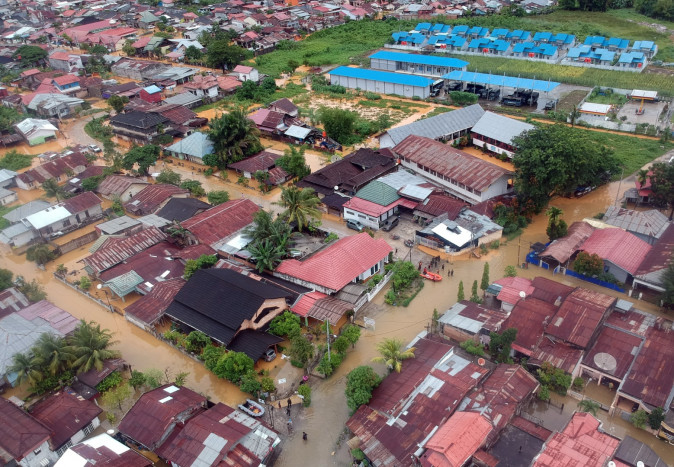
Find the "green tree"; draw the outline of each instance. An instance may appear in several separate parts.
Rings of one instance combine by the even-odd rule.
[[[102,175],[97,175],[99,176],[94,176],[86,178],[82,181],[82,187],[83,191],[95,191],[98,187],[100,183],[104,178]]]
[[[179,372],[174,379],[174,384],[179,387],[181,387],[185,385],[186,380],[190,373],[186,372],[182,371],[184,372]]]
[[[557,240],[555,239],[561,238],[567,235],[568,227],[565,221],[561,217],[563,211],[559,208],[551,206],[546,210],[546,214],[548,217],[548,223],[546,231],[550,241]]]
[[[225,352],[225,350],[223,347],[219,347],[212,344],[207,344],[202,353],[200,357],[204,362],[205,367],[209,370],[213,372],[218,362]]]
[[[15,123],[17,123],[23,119],[23,116],[17,110],[8,107],[2,106],[0,109],[0,131],[10,131]]]
[[[337,353],[345,355],[347,350],[349,346],[349,342],[345,337],[341,336],[339,336],[334,342],[331,348]]]
[[[96,44],[90,49],[90,53],[100,56],[100,55],[104,55],[109,53],[109,50],[104,46],[100,44]]]
[[[276,244],[273,240],[268,238],[261,241],[255,242],[248,246],[251,257],[255,262],[256,269],[260,272],[266,271],[273,271],[287,253],[285,246]]]
[[[136,51],[135,47],[133,47],[132,42],[133,41],[127,40],[123,46],[122,51],[125,55],[130,56],[131,56],[135,55]]]
[[[360,406],[369,403],[374,389],[380,384],[382,380],[372,367],[368,366],[359,366],[351,371],[347,376],[345,391],[348,406],[352,413],[356,411]]]
[[[42,188],[45,192],[45,195],[50,198],[55,197],[58,202],[65,198],[67,194],[64,188],[57,183],[56,179],[46,179],[42,184]]]
[[[131,389],[127,383],[123,383],[114,388],[107,391],[102,395],[102,401],[104,405],[108,406],[112,406],[116,405],[121,412],[122,408],[122,403],[128,399],[132,395]]]
[[[280,167],[288,173],[300,180],[311,173],[311,169],[306,162],[305,155],[305,148],[302,146],[298,147],[291,144],[288,149],[284,150],[284,155],[276,160],[276,165]]]
[[[482,301],[477,292],[478,288],[478,285],[477,280],[474,280],[471,290],[471,296],[469,300],[475,303],[481,303]]]
[[[30,386],[34,386],[44,378],[43,370],[30,351],[25,353],[18,353],[13,355],[12,365],[8,367],[8,373],[15,373],[17,385],[21,385],[25,382],[28,382]]]
[[[303,406],[308,408],[311,404],[311,387],[307,384],[301,384],[298,389],[298,393],[301,397],[302,395],[303,402]]]
[[[107,101],[108,105],[117,113],[122,112],[125,106],[129,101],[129,98],[125,96],[121,96],[113,95]]]
[[[504,272],[504,276],[507,277],[516,277],[517,275],[517,271],[515,267],[511,265],[509,265],[505,267]]]
[[[214,151],[218,158],[218,167],[224,168],[229,164],[240,160],[243,158],[259,152],[262,148],[259,137],[259,132],[253,121],[249,119],[242,108],[236,108],[228,113],[214,119],[209,122],[209,137],[213,143]]]
[[[549,401],[550,397],[549,390],[547,386],[541,386],[538,393],[538,398],[543,401]]]
[[[360,328],[357,326],[352,324],[348,324],[342,328],[341,335],[342,336],[347,339],[350,344],[351,344],[353,348],[360,338],[361,332]]]
[[[0,157],[0,169],[6,169],[10,170],[15,171],[31,166],[32,160],[34,156],[30,155],[19,154],[16,150],[9,150],[4,156]]]
[[[196,47],[192,45],[185,50],[185,57],[192,63],[199,63],[202,61],[203,57],[204,54]]]
[[[457,296],[457,301],[459,302],[464,300],[465,298],[464,290],[463,281],[460,281],[459,284]]]
[[[101,329],[100,325],[91,321],[81,320],[79,324],[69,339],[69,350],[75,357],[71,367],[78,373],[89,371],[90,369],[95,368],[100,371],[105,360],[118,357],[120,352],[110,349],[110,347],[118,342],[112,340],[112,333],[106,329]]]
[[[515,169],[515,189],[522,206],[531,206],[534,211],[538,212],[545,206],[552,195],[570,193],[580,186],[591,186],[607,179],[607,174],[617,173],[618,163],[612,150],[596,143],[584,132],[559,124],[550,126],[546,125],[526,132],[513,140],[516,150],[513,162]]]
[[[630,415],[630,422],[636,427],[641,429],[645,428],[646,424],[648,420],[648,415],[646,411],[642,409],[640,409]]]
[[[204,254],[195,260],[187,260],[184,271],[184,275],[185,279],[189,279],[197,270],[202,269],[207,269],[211,267],[217,263],[218,259],[217,255],[208,255]]]
[[[255,213],[253,220],[253,225],[247,230],[247,234],[253,239],[252,244],[262,242],[268,238],[275,246],[281,247],[287,250],[287,245],[292,229],[285,219],[280,216],[274,219],[269,211],[260,210]]]
[[[280,216],[285,219],[290,223],[295,223],[300,233],[309,223],[311,218],[316,218],[320,217],[320,212],[317,207],[322,203],[312,188],[300,188],[293,186],[287,188],[283,188],[280,199],[276,204],[286,209]]]
[[[300,322],[300,317],[290,311],[286,311],[277,316],[270,322],[269,329],[269,333],[279,336],[287,336],[290,338],[300,334],[301,329]]]
[[[543,363],[536,373],[539,380],[542,385],[555,390],[561,395],[566,395],[567,391],[570,387],[572,383],[572,379],[570,375],[563,370],[555,367],[548,362],[543,362]]]
[[[223,355],[218,362],[213,372],[220,378],[224,378],[236,384],[240,382],[242,377],[254,369],[254,361],[243,352],[236,352],[230,351]]]
[[[216,206],[228,201],[229,201],[229,193],[224,190],[215,190],[217,191],[212,191],[208,193],[207,198],[209,204]]]
[[[190,352],[201,353],[201,352],[205,346],[211,343],[211,338],[204,333],[196,330],[189,333],[185,340],[186,345],[186,349]]]
[[[182,176],[178,173],[175,172],[169,168],[167,168],[162,170],[156,179],[156,183],[172,184],[170,185],[180,186]]]
[[[577,272],[591,277],[600,274],[603,270],[604,265],[602,259],[596,254],[590,254],[582,251],[578,253],[572,266],[573,270]]]
[[[185,180],[180,184],[180,188],[189,190],[193,197],[201,197],[206,195],[206,192],[202,186],[201,182],[197,180]]]
[[[674,163],[667,163],[659,162],[653,164],[651,167],[652,174],[650,178],[653,195],[653,201],[656,206],[665,209],[670,208],[669,220],[671,221],[674,216]]]
[[[663,284],[664,291],[660,298],[664,304],[670,305],[674,304],[674,257],[669,263],[667,267],[664,272],[662,280]]]
[[[414,351],[417,350],[413,347],[405,349],[402,341],[395,338],[387,338],[377,344],[377,350],[381,355],[372,359],[373,362],[386,364],[389,371],[395,371],[400,373],[403,361],[410,358],[414,358]]]
[[[305,367],[307,363],[314,355],[314,346],[307,338],[300,334],[296,334],[291,337],[291,345],[288,352],[293,362],[298,366]]]
[[[149,144],[144,146],[133,146],[124,156],[122,162],[122,168],[128,170],[132,170],[137,163],[138,166],[138,173],[145,176],[149,175],[149,168],[156,163],[157,159],[160,154],[161,148],[156,145]]]
[[[163,379],[165,375],[161,370],[155,368],[151,368],[144,372],[144,375],[146,383],[152,390],[162,385]]]
[[[257,380],[257,375],[253,369],[241,377],[241,379],[239,387],[243,392],[247,392],[254,395],[257,395],[261,388],[261,383]]]
[[[662,407],[655,407],[648,415],[648,423],[650,427],[655,430],[659,429],[661,426],[661,424],[665,419],[664,411]]]
[[[9,269],[0,268],[0,291],[2,291],[13,286],[13,284],[12,279],[13,275],[12,271],[8,270]]]
[[[478,342],[470,339],[460,343],[460,347],[468,353],[472,355],[480,356],[484,356],[484,347]]]
[[[490,284],[489,271],[490,267],[488,262],[485,262],[483,269],[483,272],[480,285],[480,288],[483,292],[486,291]]]
[[[82,276],[79,282],[78,287],[82,290],[89,290],[91,286],[91,282],[88,276]]]
[[[511,345],[516,339],[517,333],[517,329],[513,328],[508,328],[500,334],[495,332],[490,332],[490,341],[489,346],[490,352],[497,362],[502,363],[507,363],[510,359]]]
[[[14,59],[19,60],[23,67],[32,66],[37,66],[45,62],[48,55],[48,52],[44,49],[40,47],[31,45],[22,45],[15,50],[12,56]]]
[[[140,388],[145,385],[146,381],[146,379],[145,375],[141,372],[136,370],[132,370],[130,379],[129,379],[128,383],[136,390]]]
[[[597,412],[600,407],[598,403],[592,400],[586,399],[579,402],[578,406],[581,412],[589,413],[596,417]]]
[[[230,45],[228,40],[215,40],[208,45],[206,56],[206,63],[209,68],[218,68],[224,71],[230,70],[243,61],[252,57],[252,52],[234,45]]]
[[[47,295],[42,285],[35,279],[30,282],[22,282],[19,287],[19,291],[25,295],[31,303],[35,303],[47,298]]]
[[[26,257],[28,261],[33,261],[39,265],[43,265],[50,261],[54,259],[54,252],[45,244],[40,244],[29,247],[26,253]]]
[[[354,128],[357,118],[357,114],[351,111],[338,108],[321,107],[318,114],[320,120],[323,125],[327,135],[342,144],[348,144],[354,133]]]

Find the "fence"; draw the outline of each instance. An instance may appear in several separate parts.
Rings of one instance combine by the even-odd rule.
[[[564,273],[566,274],[594,284],[611,289],[618,292],[625,293],[625,289],[622,288],[614,284],[581,274],[571,270],[565,269]]]
[[[59,245],[52,242],[50,243],[58,250],[60,255],[62,255],[74,250],[82,246],[94,241],[99,237],[99,233],[95,230],[80,237],[74,239],[62,245]]]
[[[393,274],[392,270],[389,273],[385,275],[383,279],[370,291],[366,294],[368,302],[372,300],[384,287],[390,280]],[[358,311],[355,308],[354,311]]]
[[[84,291],[75,284],[68,282],[65,278],[54,273],[53,276],[58,280],[82,295],[88,298],[101,306],[105,308],[109,311],[118,313],[121,315],[123,314],[113,306],[108,304],[102,300],[95,297],[91,295],[88,291]]]
[[[565,58],[561,61],[560,65],[588,68],[592,68],[608,70],[617,71],[627,71],[636,73],[640,73],[646,68],[647,62],[643,66],[639,68],[623,67],[612,65],[604,65],[580,62]]]

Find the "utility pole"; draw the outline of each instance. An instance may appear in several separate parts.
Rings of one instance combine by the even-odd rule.
[[[328,359],[329,363],[331,361],[330,346],[330,333],[329,322],[327,318],[326,319],[326,327],[327,343]]]
[[[520,261],[520,257],[521,239],[521,233],[520,236],[518,238],[518,251],[517,256],[518,266],[522,264]]]
[[[624,165],[621,169],[621,175],[619,183],[618,192],[617,190],[615,204],[617,207],[618,202],[618,198],[620,193],[621,186],[624,173]]]

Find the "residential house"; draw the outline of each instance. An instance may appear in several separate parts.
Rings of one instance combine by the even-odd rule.
[[[631,48],[633,52],[640,52],[644,54],[646,58],[650,60],[656,55],[658,48],[657,44],[655,42],[642,40],[643,41],[635,41]]]
[[[172,303],[175,296],[181,288],[185,285],[186,281],[181,278],[176,278],[157,283],[150,292],[144,295],[133,303],[125,308],[125,317],[128,321],[137,326],[148,331],[154,331],[154,324],[163,318],[165,310]]]
[[[77,76],[68,74],[58,77],[51,79],[51,84],[59,91],[64,94],[73,94],[80,91],[80,78]]]
[[[38,145],[50,140],[56,139],[57,128],[46,120],[27,118],[14,126],[16,130],[30,146]]]
[[[0,317],[3,317],[20,310],[29,306],[30,304],[26,296],[14,287],[10,287],[0,292]]]
[[[123,204],[124,208],[127,212],[137,216],[141,216],[154,213],[165,205],[171,198],[187,198],[190,194],[189,190],[177,187],[178,186],[167,184],[153,184],[147,186],[133,196]]]
[[[514,138],[523,134],[523,133],[534,129],[533,125],[517,120],[506,117],[490,112],[485,112],[478,122],[471,128],[472,141],[475,146],[484,148],[496,154],[504,154],[511,158],[514,156],[515,150],[513,143]]]
[[[130,140],[142,144],[147,144],[162,133],[160,130],[171,130],[167,126],[169,119],[157,113],[150,112],[130,111],[132,112],[117,114],[110,119],[110,125],[114,134],[125,140]]]
[[[425,467],[448,466],[464,466],[485,442],[487,437],[492,431],[492,427],[488,420],[478,413],[464,412],[457,412],[435,432],[425,444],[426,450],[420,460],[421,465]]]
[[[82,191],[82,185],[83,181],[89,178],[94,177],[102,177],[104,166],[90,165],[85,170],[78,174],[74,177],[70,178],[64,186],[65,191],[72,194],[81,193]]]
[[[253,179],[257,172],[263,172],[270,175],[264,182],[269,185],[278,185],[283,183],[289,179],[290,175],[281,168],[276,166],[276,160],[284,155],[282,154],[266,150],[258,153],[243,160],[229,165],[228,168],[234,170],[248,179]]]
[[[207,403],[207,398],[185,387],[179,387],[172,384],[168,384],[144,393],[125,415],[119,426],[119,432],[127,440],[151,452],[155,450],[165,442],[181,424],[205,410]]]
[[[243,82],[248,81],[252,81],[257,83],[260,80],[258,71],[256,68],[242,65],[237,65],[233,70],[233,74],[237,75],[239,80]]]
[[[51,433],[50,429],[36,420],[23,410],[7,399],[0,397],[0,417],[4,421],[0,425],[0,460],[7,465],[18,465],[22,467],[33,467],[37,465],[48,465],[57,459],[56,455],[51,449],[50,441]]]
[[[69,73],[84,68],[80,55],[70,53],[63,51],[54,51],[48,56],[48,61],[51,68]]]
[[[121,175],[112,174],[106,177],[98,186],[95,191],[104,198],[110,200],[114,199],[118,197],[123,202],[130,199],[135,195],[148,186],[148,182],[142,179]]]
[[[184,84],[183,88],[192,94],[203,99],[204,98],[211,100],[216,99],[219,95],[219,86],[217,77],[212,75],[202,76],[196,75],[193,80]]]
[[[130,235],[139,231],[142,230],[142,223],[138,220],[125,215],[124,215],[96,225],[95,228],[99,235]]]
[[[150,79],[168,68],[168,66],[162,63],[143,60],[135,60],[128,58],[122,58],[111,66],[111,72],[115,75],[124,77],[138,81],[141,81],[145,79]],[[163,43],[162,38],[160,38]]]
[[[545,43],[541,44],[537,44],[533,42],[521,42],[514,45],[512,49],[512,55],[515,57],[520,57],[532,59],[556,60],[559,56],[559,49],[555,46]]]
[[[481,245],[487,245],[500,240],[503,228],[486,216],[465,208],[451,221],[446,214],[442,214],[436,217],[427,225],[415,232],[415,238],[420,244],[440,250],[455,252]]]
[[[200,464],[205,467],[232,464],[264,465],[269,464],[275,453],[275,448],[280,442],[280,438],[276,432],[259,419],[255,419],[222,403],[217,403],[212,407],[198,414],[176,429],[177,434],[169,438],[157,451],[158,455],[172,465],[191,465]]]
[[[7,213],[2,216],[10,225],[14,225],[20,223],[22,219],[30,215],[45,209],[51,205],[49,202],[42,200],[35,200],[19,206]]]
[[[37,94],[26,107],[30,110],[34,111],[38,116],[46,118],[63,118],[69,116],[79,109],[85,101],[79,98],[60,94],[48,93],[46,94]]]
[[[268,107],[270,110],[288,115],[296,119],[299,115],[299,110],[297,106],[290,100],[286,98],[282,98],[272,102]]]
[[[56,467],[70,467],[74,465],[90,466],[93,465],[116,465],[128,467],[149,467],[153,465],[151,461],[124,444],[107,434],[103,433],[88,439],[68,449],[58,461],[53,465]]]
[[[211,205],[195,198],[172,198],[155,214],[171,222],[182,222],[193,217],[198,214],[212,207]]]
[[[214,153],[213,144],[208,135],[205,133],[197,131],[164,149],[164,152],[169,155],[184,160],[200,164],[204,164],[203,159],[206,156]]]
[[[378,137],[381,148],[391,148],[400,143],[409,135],[416,135],[438,140],[452,144],[464,136],[469,135],[472,128],[480,119],[486,113],[478,103],[470,106],[441,114],[405,125],[390,129]]]
[[[264,134],[271,135],[279,135],[285,132],[289,127],[285,120],[285,114],[267,109],[259,109],[248,116],[248,118],[254,122],[258,130]]]
[[[3,188],[0,188],[0,205],[4,206],[12,203],[18,201],[18,194],[14,191]]]
[[[426,223],[430,222],[437,217],[443,215],[447,215],[447,220],[454,221],[460,212],[468,207],[468,203],[444,194],[434,194],[430,195],[416,206],[412,216],[417,216]],[[479,212],[475,211],[473,206],[473,211],[479,214]]]
[[[356,283],[364,281],[373,275],[381,272],[388,261],[392,248],[382,239],[374,239],[364,232],[359,234],[343,238],[325,247],[304,260],[289,259],[281,262],[272,275],[329,295],[336,294],[350,283]]]
[[[392,152],[388,149],[380,150],[375,150],[367,148],[361,148],[326,166],[308,175],[298,182],[297,186],[304,188],[312,188],[319,195],[331,195],[336,191],[352,195],[373,180],[396,169],[396,161]]]
[[[615,206],[609,206],[603,216],[601,221],[606,224],[618,227],[638,237],[651,245],[656,244],[666,230],[669,228],[670,224],[668,217],[657,210],[639,211],[622,208]]]
[[[512,189],[508,182],[512,175],[507,170],[452,147],[425,137],[410,135],[391,150],[399,158],[401,165],[447,189],[448,192],[470,203],[475,204],[490,198],[510,192]]]
[[[670,224],[644,258],[634,275],[633,286],[635,289],[642,286],[660,293],[665,292],[665,272],[674,257],[674,224]]]
[[[97,220],[103,216],[103,211],[101,205],[102,201],[92,192],[84,192],[60,203],[28,216],[22,220],[25,226],[32,228],[37,236],[41,237],[45,240],[79,228]]]
[[[487,346],[490,340],[489,336],[491,332],[500,332],[501,326],[507,317],[507,314],[499,310],[494,310],[486,306],[483,306],[467,300],[463,300],[456,303],[445,312],[438,320],[441,326],[441,331],[444,336],[454,341],[463,342],[469,339]]]
[[[647,63],[646,58],[644,53],[640,52],[622,52],[619,57],[616,66],[623,68],[638,69],[644,69]]]
[[[16,186],[16,182],[17,172],[12,171],[8,169],[0,169],[0,188],[11,188]]]
[[[67,180],[70,175],[82,173],[89,164],[84,154],[80,152],[74,152],[68,151],[60,155],[54,154],[49,157],[48,161],[36,167],[27,170],[16,177],[17,187],[26,190],[31,190],[39,187],[46,180],[53,179],[59,182]]]
[[[102,412],[101,408],[93,402],[78,397],[65,390],[63,390],[41,401],[31,409],[31,416],[48,428],[52,433],[51,440],[52,450],[56,452],[57,457],[61,457],[68,448],[81,441],[101,425],[99,417]]]
[[[254,216],[260,209],[254,202],[248,199],[236,199],[220,204],[195,215],[181,224],[198,242],[209,246],[221,254],[235,255],[249,243],[251,239],[245,234],[245,229],[253,223]]]
[[[230,350],[244,352],[255,361],[262,357],[268,348],[283,340],[262,330],[274,318],[288,309],[286,299],[288,292],[276,286],[262,282],[229,269],[199,269],[179,291],[164,313],[183,329],[188,332],[192,330],[201,331]]]

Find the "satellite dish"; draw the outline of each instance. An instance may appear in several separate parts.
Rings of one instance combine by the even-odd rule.
[[[607,465],[609,466],[607,467],[616,467],[616,465],[614,461],[609,461]]]
[[[645,467],[645,465],[643,461],[638,461],[637,463],[637,467]]]
[[[520,298],[525,299],[526,297],[526,293],[524,291],[520,291],[519,294]]]
[[[483,366],[484,366],[486,362],[484,358],[479,358],[477,361],[478,365]]]
[[[337,185],[334,186],[334,191],[338,191],[339,190],[339,186]]]
[[[607,372],[612,373],[617,367],[617,362],[615,358],[611,355],[604,352],[600,352],[595,355],[593,359],[596,366],[600,369]]]
[[[115,431],[114,429],[109,429],[108,431],[107,429],[107,434],[111,436],[114,435]]]

